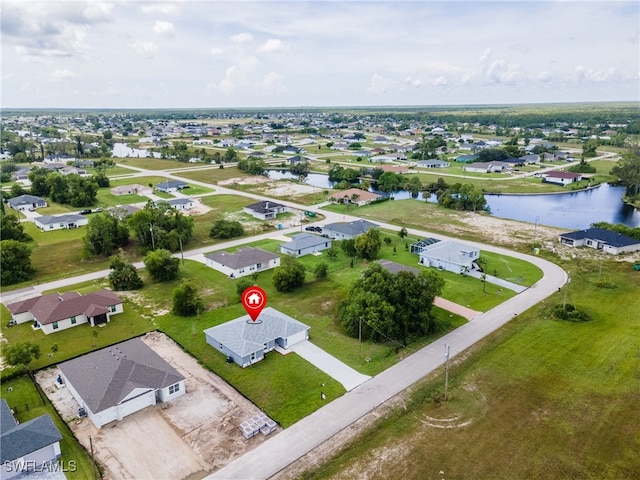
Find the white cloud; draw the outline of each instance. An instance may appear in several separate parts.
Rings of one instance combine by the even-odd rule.
[[[110,21],[113,19],[111,13],[113,8],[113,4],[102,2],[97,2],[89,4],[83,11],[83,17],[91,22]]]
[[[537,77],[540,82],[544,82],[544,83],[552,81],[552,76],[550,72],[546,71],[543,71],[539,72]]]
[[[267,74],[263,79],[263,86],[266,91],[273,94],[280,94],[285,91],[284,82],[284,78],[281,74],[272,71]]]
[[[216,47],[212,47],[210,50],[210,55],[213,56],[219,56],[224,54],[224,50],[222,48]]]
[[[378,73],[374,73],[371,78],[367,86],[366,91],[372,93],[388,93],[393,90],[395,82],[391,79],[384,77]]]
[[[156,21],[153,28],[153,32],[159,36],[170,37],[175,37],[175,30],[174,26],[171,22],[165,21]]]
[[[49,77],[50,81],[58,82],[64,80],[66,80],[72,78],[76,76],[73,72],[67,69],[56,69]]]
[[[271,53],[278,52],[282,52],[288,50],[288,46],[278,39],[269,39],[257,49],[261,52]]]
[[[448,84],[448,80],[444,77],[443,76],[439,76],[433,81],[433,85],[436,86],[445,86]]]
[[[599,83],[609,81],[617,76],[615,71],[613,68],[605,69],[597,69],[587,68],[581,65],[574,68],[575,77],[578,82],[584,82],[582,81]]]
[[[207,85],[208,90],[219,90],[228,95],[240,89],[256,87],[256,72],[261,63],[253,56],[242,58],[239,63],[226,69],[224,78],[218,82],[212,82]]]
[[[237,43],[247,43],[253,40],[253,36],[249,33],[245,32],[234,35],[233,34],[230,38],[232,42]]]
[[[159,2],[157,3],[146,3],[140,6],[140,12],[147,14],[157,14],[172,15],[178,13],[178,6],[176,3],[166,2]]]
[[[158,49],[156,45],[152,42],[138,39],[130,45],[136,53],[141,56],[149,59],[153,58]]]

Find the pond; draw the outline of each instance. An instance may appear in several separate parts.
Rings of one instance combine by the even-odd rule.
[[[532,223],[570,229],[584,229],[596,222],[620,223],[633,227],[640,227],[640,211],[622,203],[625,187],[604,184],[593,189],[567,193],[527,195],[486,195],[487,203],[493,216]],[[336,182],[330,182],[327,174],[311,173],[305,177],[305,184],[330,190]],[[299,179],[297,175],[285,170],[268,170],[268,177],[274,179]],[[402,190],[392,194],[394,199],[406,199],[411,198],[410,192]],[[431,195],[430,202],[436,202],[435,195]],[[370,191],[380,193],[372,187]]]

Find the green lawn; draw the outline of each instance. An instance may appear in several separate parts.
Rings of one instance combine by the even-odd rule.
[[[115,158],[113,159],[118,165],[135,167],[150,170],[158,170],[179,169],[192,167],[195,165],[185,162],[179,162],[175,160],[161,159],[149,157],[144,158]]]
[[[0,398],[4,398],[14,411],[18,422],[23,423],[45,414],[49,414],[62,436],[60,446],[62,455],[59,460],[61,466],[67,470],[64,475],[71,480],[77,479],[82,480],[94,477],[94,468],[87,452],[77,440],[68,426],[60,417],[48,399],[43,400],[29,378],[27,376],[4,382],[0,391]]]
[[[569,301],[587,311],[594,319],[584,323],[563,322],[550,317],[550,305],[562,303],[563,292],[532,308],[468,351],[460,360],[454,359],[449,376],[450,402],[435,401],[443,396],[444,370],[415,386],[409,399],[344,449],[330,462],[303,476],[308,479],[346,478],[344,472],[372,479],[427,478],[504,478],[515,479],[548,478],[629,479],[640,476],[640,438],[638,434],[637,407],[640,402],[640,363],[638,339],[640,335],[640,284],[637,273],[626,263],[607,261],[604,269],[617,288],[605,289],[596,287],[599,264],[581,261],[580,265],[566,265],[580,270],[569,290]]]
[[[109,189],[100,189],[97,194],[98,205],[102,207],[112,207],[118,205],[126,205],[138,203],[145,203],[149,200],[148,197],[143,196],[135,194],[115,195],[111,194]]]
[[[246,176],[246,174],[235,167],[226,167],[221,169],[217,166],[212,166],[212,168],[199,170],[180,172],[180,177],[187,179],[192,179],[211,184],[216,184],[218,181],[225,180],[232,178]]]

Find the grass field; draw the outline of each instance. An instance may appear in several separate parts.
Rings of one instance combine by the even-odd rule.
[[[3,383],[0,392],[0,398],[4,398],[15,413],[15,417],[21,424],[45,414],[49,414],[62,436],[60,443],[61,455],[59,461],[61,466],[68,470],[64,474],[69,480],[94,478],[94,468],[87,452],[76,439],[67,424],[60,418],[55,409],[48,400],[43,400],[36,389],[36,387],[28,377],[22,377]]]
[[[586,310],[594,319],[584,323],[561,322],[552,318],[549,306],[563,302],[561,292],[523,314],[467,352],[462,360],[454,360],[449,376],[450,402],[441,402],[444,381],[442,372],[414,387],[405,407],[394,411],[342,451],[331,461],[302,477],[307,479],[364,477],[373,479],[430,478],[503,478],[516,479],[549,478],[630,479],[640,477],[640,466],[637,406],[640,402],[640,315],[640,284],[637,274],[626,263],[606,262],[605,270],[617,287],[610,289],[597,288],[598,264],[583,262],[578,266],[580,273],[571,284],[568,301]]]

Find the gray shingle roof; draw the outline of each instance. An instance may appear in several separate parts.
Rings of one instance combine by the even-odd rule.
[[[324,244],[331,241],[331,239],[321,237],[317,235],[306,233],[300,233],[293,236],[291,242],[284,243],[279,246],[285,249],[294,251],[297,250],[301,250],[312,247]]]
[[[64,214],[66,215],[50,216],[41,216],[34,219],[39,223],[43,225],[73,222],[86,219],[83,215],[73,214]]]
[[[35,204],[45,202],[43,198],[31,195],[25,194],[9,199],[8,202],[12,207],[29,204]]]
[[[162,182],[156,185],[156,188],[168,189],[169,188],[179,188],[177,189],[183,188],[187,186],[187,183],[186,183],[182,181],[171,180],[173,181],[168,181]]]
[[[395,274],[401,271],[407,271],[417,275],[420,273],[420,270],[416,268],[397,263],[392,261],[381,259],[377,261],[382,267],[390,272],[390,273]]]
[[[269,213],[277,209],[284,208],[284,206],[275,202],[271,201],[262,201],[246,206],[245,208],[249,209],[256,212],[264,214],[265,213]]]
[[[379,225],[361,219],[361,220],[354,221],[346,223],[341,222],[337,223],[328,224],[323,227],[323,232],[326,232],[328,230],[340,233],[346,235],[356,236],[367,232],[371,228],[375,228]]]
[[[223,251],[206,254],[205,257],[230,268],[235,270],[239,268],[247,267],[259,263],[266,263],[276,258],[280,258],[278,255],[261,249],[250,247],[244,247],[233,253],[225,252]]]
[[[46,414],[21,424],[16,424],[15,420],[6,402],[3,398],[0,403],[2,426],[2,433],[0,439],[0,463],[18,459],[47,446],[62,440],[62,436],[54,424],[50,416]]]
[[[266,307],[260,314],[256,322],[252,322],[248,314],[246,315],[214,327],[204,330],[205,334],[222,344],[239,356],[244,357],[264,348],[264,344],[279,338],[285,338],[310,328],[308,326],[271,307]]]
[[[609,230],[601,228],[588,228],[590,229],[581,230],[563,234],[559,237],[575,240],[581,240],[586,238],[600,241],[615,247],[622,247],[632,245],[640,244],[640,240]]]
[[[92,412],[96,413],[117,405],[136,388],[147,389],[161,389],[177,383],[185,379],[181,374],[138,338],[134,338],[116,345],[77,358],[57,365],[61,371],[85,402]]]

